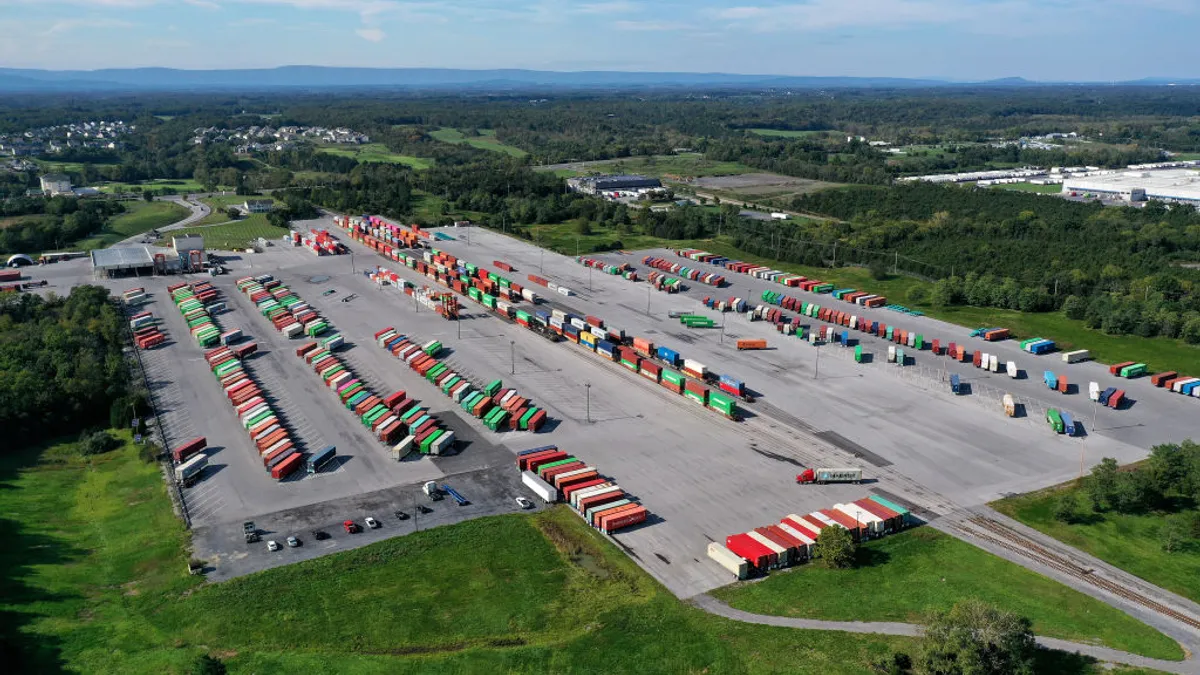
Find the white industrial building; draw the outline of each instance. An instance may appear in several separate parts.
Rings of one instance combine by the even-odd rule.
[[[1137,170],[1108,173],[1104,175],[1064,176],[1062,191],[1064,195],[1081,196],[1091,195],[1100,198],[1139,202],[1149,199],[1200,206],[1200,171],[1185,169],[1169,169],[1153,171]]]

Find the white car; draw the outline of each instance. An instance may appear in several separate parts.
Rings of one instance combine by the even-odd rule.
[[[518,505],[523,509],[529,509],[533,508],[532,502],[526,498],[522,497],[516,497],[515,500]]]
[[[286,540],[288,547],[296,548],[300,546],[300,541],[297,537],[293,536],[288,536]]]
[[[372,517],[367,516],[365,520],[366,525],[370,528],[375,529],[380,527],[380,523]]]
[[[275,540],[269,540],[267,543],[267,547],[269,551],[273,552],[275,551],[279,551],[281,547]]]

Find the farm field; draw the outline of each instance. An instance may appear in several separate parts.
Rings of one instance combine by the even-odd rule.
[[[239,248],[246,248],[252,245],[259,237],[277,241],[290,230],[271,225],[267,222],[265,214],[253,214],[236,221],[204,226],[194,226],[170,231],[167,235],[174,236],[201,235],[207,249],[229,250]],[[170,240],[164,239],[158,243],[165,246]]]
[[[754,128],[746,130],[754,134],[765,137],[784,138],[802,138],[829,134],[840,133],[832,130],[785,130],[762,128]]]
[[[489,129],[478,129],[479,136],[467,136],[460,130],[452,128],[441,128],[428,134],[439,141],[455,144],[464,143],[479,149],[503,153],[518,158],[528,156],[528,152],[514,146],[506,144],[496,139],[495,130]]]
[[[739,624],[685,606],[650,579],[630,560],[566,511],[493,517],[434,529],[211,586],[185,573],[187,535],[172,514],[157,465],[143,462],[132,444],[100,456],[80,457],[71,443],[13,453],[0,457],[0,511],[22,519],[5,521],[10,543],[0,553],[6,591],[0,603],[0,631],[24,635],[18,671],[45,672],[63,669],[90,673],[187,672],[202,653],[220,657],[231,673],[278,672],[406,673],[587,671],[600,661],[608,672],[866,673],[868,659],[893,649],[911,649],[912,640]],[[1086,663],[1074,672],[1092,672]]]
[[[125,202],[126,212],[113,217],[105,228],[104,232],[79,242],[74,247],[86,250],[105,247],[121,241],[179,221],[188,216],[191,211],[173,202],[163,201],[153,202]]]
[[[1056,520],[1053,515],[1055,505],[1060,497],[1069,492],[1076,493],[1081,506],[1089,503],[1082,489],[1073,484],[1001,500],[991,504],[997,510],[1038,530],[1150,582],[1200,603],[1200,552],[1194,545],[1174,553],[1162,551],[1159,534],[1164,522],[1164,514],[1155,512],[1140,514],[1105,513],[1099,516],[1087,509],[1078,523],[1069,524]]]
[[[713,593],[735,608],[756,613],[817,619],[918,622],[927,609],[946,610],[962,597],[972,597],[1030,618],[1036,634],[1101,645],[1157,658],[1181,660],[1184,653],[1175,641],[1113,607],[931,528],[919,528],[867,543],[859,550],[859,567],[852,570],[831,570],[812,563],[784,573],[772,573],[766,580],[729,586]]]
[[[435,161],[431,159],[393,153],[380,143],[371,143],[358,146],[327,146],[319,148],[319,152],[353,158],[360,162],[371,162],[403,164],[418,170],[432,167]]]

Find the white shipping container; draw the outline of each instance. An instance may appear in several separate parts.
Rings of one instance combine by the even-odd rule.
[[[559,290],[559,286],[556,283],[552,282],[548,282],[547,284],[547,288],[552,291],[556,292]]]
[[[582,490],[578,490],[571,494],[571,506],[577,508],[581,500],[585,498],[621,489],[616,485],[611,482],[607,482]]]
[[[839,503],[834,505],[832,509],[836,510],[865,525],[868,531],[874,533],[882,533],[884,529],[884,521],[880,518],[852,504],[843,504]]]
[[[813,548],[815,544],[815,540],[785,522],[781,522],[778,526],[784,531],[793,537],[799,540],[805,544],[803,551],[804,558],[812,558]]]
[[[398,461],[408,454],[412,449],[415,437],[411,435],[407,436],[392,448],[392,458]]]
[[[785,566],[791,564],[791,556],[789,550],[755,531],[751,531],[744,533],[748,536],[777,554],[780,566]]]
[[[999,372],[999,361],[998,356],[994,354],[990,356],[989,368],[990,372],[996,373]]]
[[[1090,357],[1090,351],[1085,349],[1083,350],[1078,350],[1062,353],[1062,360],[1067,363],[1074,363],[1089,359]]]
[[[1089,382],[1089,398],[1093,401],[1098,401],[1100,396],[1101,390],[1097,382]]]
[[[1011,378],[1015,379],[1018,377],[1019,371],[1014,361],[1008,361],[1006,368],[1007,373]]]
[[[980,363],[978,367],[982,369],[987,369],[990,362],[990,356],[986,353],[982,353]]]
[[[303,328],[298,322],[288,325],[283,331],[287,337],[291,338],[295,337],[303,332]]]
[[[564,296],[571,296],[575,294],[568,288],[560,286],[557,290],[558,293]]]
[[[431,454],[438,455],[442,455],[453,447],[455,440],[455,436],[453,430],[448,430],[442,434],[430,448]]]
[[[895,345],[889,345],[888,348],[887,359],[888,363],[895,362],[896,358],[896,349]]]
[[[702,375],[707,373],[707,369],[705,365],[693,360],[684,358],[683,361],[683,365],[684,369],[701,374]]]
[[[733,553],[719,543],[715,542],[710,542],[707,550],[709,558],[716,562],[728,571],[732,573],[740,580],[744,580],[748,577],[750,567],[748,561]]]

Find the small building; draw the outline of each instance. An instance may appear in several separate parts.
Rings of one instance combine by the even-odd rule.
[[[273,210],[273,201],[271,200],[251,199],[253,200],[246,200],[242,206],[242,207],[246,212],[251,214],[256,213],[267,213]]]
[[[182,236],[172,236],[172,248],[178,257],[184,258],[192,251],[200,251],[202,255],[204,251],[204,244],[203,237],[199,235],[186,235]]]
[[[47,174],[40,177],[40,182],[42,193],[46,195],[53,196],[64,194],[73,194],[70,178],[64,174]]]

